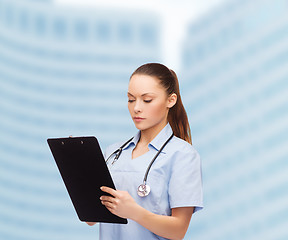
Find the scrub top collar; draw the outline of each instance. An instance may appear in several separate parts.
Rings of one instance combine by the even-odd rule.
[[[169,123],[167,123],[167,124],[160,132],[148,145],[159,151],[162,146],[165,142],[171,135],[173,131]],[[123,150],[128,148],[132,145],[136,146],[140,138],[141,133],[140,129],[138,132],[129,143],[123,149]],[[165,148],[162,151],[162,153],[166,153]]]
[[[123,149],[124,150],[130,147],[131,145],[136,146],[136,145],[140,138],[140,131],[138,131],[138,132],[133,138]]]

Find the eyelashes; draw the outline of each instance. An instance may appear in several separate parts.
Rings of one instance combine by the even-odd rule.
[[[152,98],[151,100],[142,100],[146,103],[148,103],[152,102]],[[136,100],[128,99],[128,102],[131,103],[135,101]]]

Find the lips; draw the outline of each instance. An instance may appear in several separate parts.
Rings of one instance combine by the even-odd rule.
[[[140,122],[140,121],[144,120],[144,118],[138,117],[134,117],[134,119],[133,117],[134,121]]]

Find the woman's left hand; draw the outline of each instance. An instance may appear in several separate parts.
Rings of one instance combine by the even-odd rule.
[[[107,209],[112,213],[120,217],[133,219],[137,213],[137,209],[140,207],[131,196],[127,191],[114,190],[114,189],[107,187],[101,187],[101,191],[111,194],[114,197],[108,196],[104,196],[104,195],[100,197],[101,203],[106,206]]]

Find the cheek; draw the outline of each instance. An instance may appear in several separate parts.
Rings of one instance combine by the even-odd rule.
[[[165,114],[167,110],[166,109],[165,104],[157,104],[153,105],[150,109],[150,111],[149,111],[151,115],[155,116],[155,118],[162,118]]]

